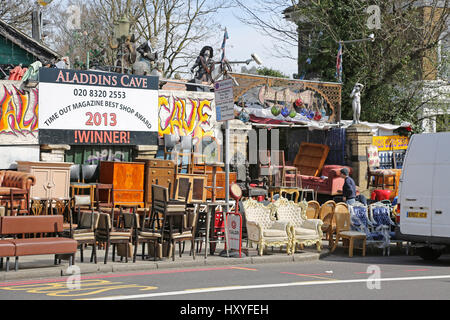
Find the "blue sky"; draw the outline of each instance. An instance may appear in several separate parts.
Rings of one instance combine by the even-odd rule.
[[[271,53],[274,40],[267,36],[263,35],[255,29],[248,25],[244,24],[232,14],[240,9],[232,8],[230,9],[222,10],[218,19],[221,24],[228,29],[229,38],[230,37],[227,43],[227,48],[226,55],[229,60],[245,60],[249,59],[252,53],[256,53],[261,59],[263,63],[263,66],[278,70],[291,77],[293,73],[297,73],[297,62],[290,59],[282,59],[274,57]],[[240,71],[241,66],[236,66],[235,71]],[[251,68],[256,63],[251,63],[247,68]],[[296,56],[294,47],[293,52],[293,56]]]
[[[229,38],[226,49],[226,56],[229,61],[244,61],[250,58],[252,53],[256,53],[263,63],[263,66],[280,71],[291,78],[293,73],[297,73],[297,62],[290,59],[284,59],[273,57],[271,51],[273,44],[273,39],[267,36],[263,35],[255,29],[250,26],[243,23],[234,16],[240,13],[240,9],[236,8],[221,9],[216,19],[222,26],[228,29]],[[223,31],[218,30],[219,34],[216,39],[210,41],[219,41],[216,43],[209,43],[215,48],[219,49],[223,38]],[[240,72],[242,65],[233,65],[234,71]],[[67,4],[69,0],[57,0],[56,2]],[[247,68],[257,66],[253,61]],[[215,59],[220,59],[220,52],[217,52]],[[296,56],[294,48],[293,56]]]

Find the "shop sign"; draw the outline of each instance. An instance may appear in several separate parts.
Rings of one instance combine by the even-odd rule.
[[[375,136],[374,135],[372,144],[376,146],[377,146],[379,151],[404,150],[407,150],[409,142],[409,138],[404,136]]]
[[[124,74],[51,68],[41,68],[39,75],[39,144],[103,145],[148,145],[157,143],[158,125],[158,77],[140,76]]]

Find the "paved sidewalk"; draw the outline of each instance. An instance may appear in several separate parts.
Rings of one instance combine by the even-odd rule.
[[[196,253],[195,261],[189,254],[190,247],[187,243],[183,256],[180,258],[176,249],[175,262],[171,257],[155,262],[152,257],[150,260],[143,261],[139,254],[141,254],[141,246],[138,250],[138,256],[134,264],[130,258],[127,264],[123,258],[122,263],[116,253],[115,263],[111,261],[111,253],[106,265],[104,259],[105,250],[97,250],[97,264],[89,262],[91,253],[90,247],[84,250],[84,263],[80,262],[80,251],[77,252],[75,265],[80,268],[81,275],[114,273],[117,272],[144,272],[149,270],[179,268],[199,267],[206,266],[223,266],[246,265],[264,263],[289,263],[305,261],[314,261],[328,255],[329,251],[326,243],[320,254],[313,246],[302,251],[298,250],[296,254],[292,255],[287,255],[285,251],[277,248],[272,249],[270,247],[263,256],[252,255],[240,258],[223,257],[219,255],[224,247],[219,245],[214,256],[210,255],[205,259],[203,250],[200,254]],[[10,258],[10,269],[7,273],[4,266],[0,273],[0,281],[21,280],[27,280],[43,278],[55,278],[73,275],[67,271],[69,266],[68,261],[63,260],[60,265],[54,265],[54,255],[44,255],[40,256],[19,257],[19,269],[16,273],[14,269],[14,258]]]

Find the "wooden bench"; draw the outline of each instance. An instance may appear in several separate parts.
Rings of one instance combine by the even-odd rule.
[[[8,216],[6,217],[0,217],[0,236],[3,238],[0,241],[0,257],[4,258],[15,257],[15,270],[18,271],[18,258],[22,256],[38,255],[55,254],[55,264],[62,259],[68,259],[70,266],[75,263],[75,257],[77,250],[77,241],[72,239],[57,236],[63,232],[63,216]],[[35,235],[40,233],[45,237],[34,237],[17,239],[19,235]],[[47,237],[46,234],[52,234],[52,237]]]

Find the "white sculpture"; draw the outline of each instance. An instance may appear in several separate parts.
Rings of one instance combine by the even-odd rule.
[[[360,84],[361,83],[356,83],[354,88],[349,98],[353,98],[352,106],[353,110],[353,124],[358,124],[360,123],[361,103],[360,98],[362,89],[364,88],[364,85]]]

